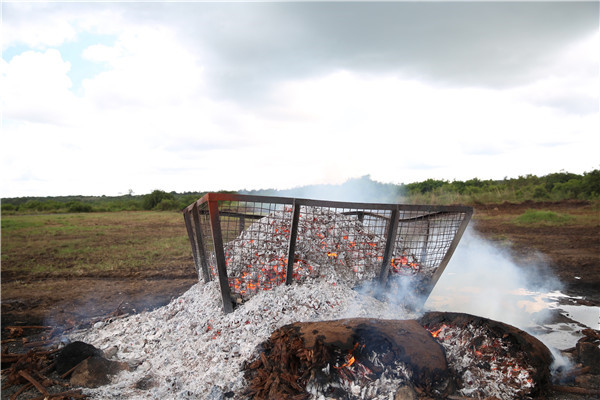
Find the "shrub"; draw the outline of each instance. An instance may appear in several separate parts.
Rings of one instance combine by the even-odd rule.
[[[154,210],[167,211],[172,210],[176,210],[180,209],[179,202],[178,202],[174,199],[163,199],[153,208]]]
[[[71,201],[66,204],[67,208],[69,212],[91,212],[93,209],[91,205],[90,204],[86,204],[79,201]]]
[[[536,199],[547,199],[549,198],[549,194],[544,185],[539,185],[535,187],[533,193],[533,198]]]
[[[143,200],[143,208],[146,210],[151,210],[155,208],[161,201],[166,200],[173,200],[174,198],[173,194],[160,190],[154,190],[153,192],[145,196]]]
[[[17,209],[17,207],[15,205],[11,204],[2,204],[1,208],[2,212],[11,211],[16,211]]]

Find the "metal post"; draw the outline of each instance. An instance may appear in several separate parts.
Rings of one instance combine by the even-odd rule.
[[[189,214],[186,209],[183,214],[186,228],[188,235],[189,240],[192,248],[192,253],[194,261],[196,272],[199,277],[200,265],[198,257],[199,257],[197,250],[197,245],[194,239],[194,234]],[[198,228],[198,225],[195,226]]]
[[[300,209],[301,206],[297,203],[296,199],[294,199],[292,207],[292,222],[289,242],[288,249],[288,256],[286,274],[286,285],[290,285],[293,280],[293,266],[295,258],[295,253],[296,243],[298,228]]]
[[[233,306],[226,268],[226,262],[219,215],[218,204],[218,200],[209,200],[209,211],[211,223],[211,228],[217,266],[220,287],[222,296],[224,313],[229,313],[233,311]]]
[[[389,270],[391,255],[394,249],[396,241],[398,227],[399,221],[399,210],[397,205],[392,211],[390,219],[390,224],[388,230],[385,249],[380,273],[380,283],[383,284],[386,282]]]
[[[195,203],[192,209],[192,213],[193,217],[196,236],[197,247],[198,255],[199,253],[200,265],[202,270],[203,278],[205,283],[211,281],[211,277],[209,271],[202,235],[201,225],[200,222],[198,205],[199,204]]]

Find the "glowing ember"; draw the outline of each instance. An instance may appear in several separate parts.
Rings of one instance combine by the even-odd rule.
[[[445,350],[449,366],[462,381],[461,387],[459,391],[462,395],[470,397],[487,397],[494,396],[501,399],[521,398],[530,395],[534,387],[532,377],[535,372],[532,368],[523,366],[523,362],[518,360],[519,352],[512,349],[509,343],[505,343],[482,327],[476,327],[470,324],[464,328],[448,326],[444,324],[438,328],[432,326],[428,328],[433,337],[438,340]]]
[[[370,231],[356,216],[337,213],[329,209],[316,207],[305,207],[299,217],[295,257],[292,269],[292,278],[294,282],[304,282],[316,280],[325,280],[331,283],[340,282],[353,286],[365,281],[375,279],[380,275],[385,245],[384,238]],[[269,290],[286,282],[292,209],[288,207],[257,220],[224,246],[226,265],[231,291],[244,301],[260,291]],[[398,255],[393,254],[390,266],[390,276],[409,279],[424,279],[433,273],[433,269],[429,270],[422,267],[417,258],[406,250],[396,249]],[[216,262],[213,255],[210,267],[211,276],[216,276]],[[411,288],[422,289],[415,282],[411,281]]]
[[[363,280],[376,278],[380,272],[385,242],[382,238],[368,231],[362,223],[354,216],[339,214],[323,208],[306,207],[306,211],[300,214],[295,258],[293,265],[293,280],[303,282],[308,280],[323,279],[330,281],[342,281],[353,286]],[[269,290],[286,282],[287,262],[287,255],[292,213],[289,207],[262,218],[248,227],[235,239],[225,245],[225,255],[231,290],[246,299],[261,290]],[[212,275],[217,275],[214,259],[211,266]]]

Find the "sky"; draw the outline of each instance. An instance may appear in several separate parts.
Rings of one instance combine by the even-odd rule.
[[[530,174],[541,175],[563,171],[580,174],[600,167],[599,79],[600,39],[598,2],[188,2],[2,2],[0,86],[1,115],[1,197],[79,195],[145,194],[157,189],[176,192],[284,188],[316,184],[339,184],[349,179],[367,175],[379,182],[400,184],[428,180],[504,179]]]

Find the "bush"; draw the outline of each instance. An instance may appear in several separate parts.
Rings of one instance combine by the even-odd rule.
[[[152,209],[155,210],[165,211],[174,210],[179,210],[180,208],[179,202],[178,202],[174,199],[163,199]]]
[[[541,185],[539,185],[534,188],[533,194],[533,198],[536,199],[547,199],[549,198],[549,194],[545,186]]]
[[[594,170],[590,172],[583,174],[583,187],[586,194],[592,196],[596,196],[594,197],[600,196],[600,170]]]
[[[1,208],[2,212],[12,211],[16,211],[17,209],[17,207],[15,205],[11,204],[2,204]]]
[[[153,192],[145,196],[143,200],[143,208],[146,210],[151,210],[155,208],[161,201],[166,200],[174,200],[174,195],[161,190],[154,190]]]
[[[66,204],[67,208],[69,212],[91,212],[93,209],[91,205],[90,204],[86,204],[79,201],[71,201]]]

